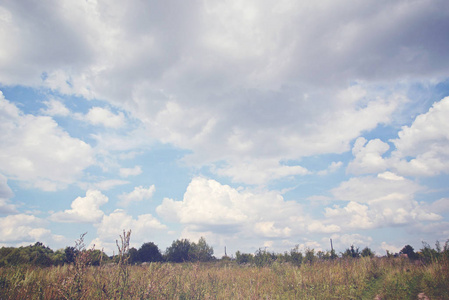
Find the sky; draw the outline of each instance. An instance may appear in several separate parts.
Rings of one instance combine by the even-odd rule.
[[[203,235],[219,257],[239,251],[252,254],[259,248],[281,253],[298,245],[301,249],[330,250],[330,238],[338,254],[353,244],[361,249],[368,246],[379,255],[397,251],[408,244],[420,250],[423,240],[431,245],[449,239],[449,4],[447,0],[412,0],[234,1],[66,0],[20,1],[0,0],[0,246],[24,246],[40,241],[54,249],[72,246],[84,231],[86,244],[111,254],[117,251],[115,242],[124,230],[131,230],[131,246],[138,248],[145,242],[155,242],[163,252],[176,239],[186,238],[196,242]]]

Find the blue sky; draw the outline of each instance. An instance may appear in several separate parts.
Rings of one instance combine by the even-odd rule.
[[[331,237],[338,252],[350,246],[370,247],[380,255],[400,250],[407,243],[419,250],[422,240],[432,244],[437,240],[444,242],[449,236],[449,2],[441,0],[387,1],[323,1],[314,3],[295,1],[125,1],[0,1],[0,246],[30,245],[38,240],[55,249],[71,245],[85,231],[87,243],[112,254],[121,231],[132,229],[131,245],[138,248],[144,242],[153,241],[164,251],[174,239],[205,237],[217,256],[237,251],[252,252],[262,247],[279,253],[295,247],[329,250]]]

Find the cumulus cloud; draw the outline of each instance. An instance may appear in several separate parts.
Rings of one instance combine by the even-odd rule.
[[[373,241],[372,237],[364,235],[359,234],[355,233],[357,234],[333,234],[331,237],[335,248],[343,250],[353,245],[360,248],[364,248],[365,246],[369,246],[372,242]]]
[[[381,172],[387,169],[387,161],[381,156],[389,150],[390,146],[378,139],[371,140],[367,143],[366,139],[360,136],[355,142],[353,147],[352,152],[355,158],[352,162],[350,162],[347,168],[347,171],[352,174],[361,175],[359,174],[376,173]]]
[[[447,119],[449,112],[449,96],[434,104],[427,113],[421,114],[415,119],[411,126],[404,126],[398,134],[398,138],[392,140],[396,148],[392,155],[393,164],[399,174],[407,175],[430,176],[449,172],[449,126]]]
[[[285,201],[281,195],[275,192],[254,193],[249,191],[240,191],[227,185],[223,185],[214,180],[198,177],[190,182],[182,201],[177,201],[166,198],[156,210],[159,215],[170,220],[177,220],[192,232],[212,232],[219,235],[225,233],[246,236],[256,235],[262,237],[276,238],[287,237],[304,229],[304,226],[300,223],[302,212],[301,206],[293,201]]]
[[[125,177],[134,176],[140,175],[142,173],[142,169],[141,166],[136,166],[132,168],[120,168],[119,172],[121,177]]]
[[[87,167],[93,163],[93,152],[91,147],[83,141],[72,137],[66,132],[52,119],[46,116],[35,116],[22,113],[15,105],[6,100],[0,91],[0,170],[10,178],[16,179],[30,183],[34,187],[46,190],[54,190],[75,181]]]
[[[328,225],[324,224],[321,222],[317,220],[313,221],[307,226],[308,231],[314,233],[331,233],[340,232],[341,230],[340,226],[334,224]]]
[[[42,102],[46,105],[47,108],[41,110],[42,113],[47,115],[54,116],[66,116],[70,115],[70,110],[60,101],[53,99],[51,99],[47,101]]]
[[[329,165],[327,169],[317,172],[317,174],[322,176],[325,175],[336,172],[339,169],[343,166],[343,162],[339,161],[337,162],[333,162]]]
[[[83,189],[91,189],[103,191],[109,190],[121,185],[129,184],[130,182],[128,181],[116,179],[107,179],[109,180],[104,180],[96,182],[83,182],[79,183],[79,186]]]
[[[118,239],[120,234],[122,234],[124,229],[125,231],[132,230],[132,245],[138,247],[145,242],[148,242],[158,232],[165,231],[167,227],[150,214],[144,214],[140,215],[136,218],[134,218],[123,210],[118,209],[108,215],[105,215],[99,223],[95,224],[97,231],[97,238],[92,243],[110,253],[116,248],[114,241]]]
[[[73,201],[71,205],[71,209],[66,210],[62,212],[53,213],[49,218],[53,221],[59,222],[76,223],[96,223],[100,221],[104,214],[100,207],[108,202],[108,197],[103,194],[97,190],[88,190],[85,197],[78,197]]]
[[[345,229],[364,229],[377,228],[390,225],[396,225],[413,224],[424,221],[439,221],[442,217],[434,211],[430,210],[424,205],[418,203],[415,199],[415,194],[423,190],[423,188],[413,181],[404,178],[390,172],[384,172],[375,177],[369,176],[354,178],[340,184],[340,186],[332,190],[334,197],[339,200],[348,201],[347,205],[343,207],[336,205],[325,208],[325,216],[328,221],[338,225]]]
[[[449,96],[436,103],[426,112],[418,115],[410,126],[403,126],[401,130],[398,134],[398,138],[389,140],[394,144],[395,148],[387,158],[383,155],[391,148],[388,144],[378,139],[367,141],[364,137],[359,137],[355,142],[352,151],[355,159],[348,164],[347,172],[356,175],[381,172],[390,169],[403,176],[433,176],[443,173],[449,173],[449,153],[447,150],[449,147],[449,137],[448,133],[449,129],[446,119],[449,114]]]
[[[386,242],[382,242],[381,245],[381,249],[383,249],[385,251],[389,251],[391,253],[399,253],[402,248],[401,246],[397,246],[395,245],[389,244]]]
[[[98,107],[94,107],[89,109],[88,113],[81,118],[94,125],[101,125],[106,127],[115,128],[115,129],[119,128],[125,124],[125,118],[123,113],[119,112],[115,114],[106,108]]]
[[[370,1],[363,4],[334,2],[325,5],[260,2],[228,2],[224,5],[217,2],[170,5],[132,1],[126,4],[114,2],[106,6],[101,2],[66,1],[62,7],[24,7],[20,4],[3,4],[3,39],[8,42],[0,63],[0,81],[7,83],[40,83],[64,93],[81,95],[87,98],[105,99],[115,106],[123,109],[142,120],[147,127],[149,136],[193,151],[187,162],[203,164],[225,161],[231,165],[223,169],[217,164],[214,169],[238,182],[251,181],[252,176],[239,176],[241,168],[253,158],[254,165],[267,158],[275,168],[266,179],[260,178],[257,182],[305,172],[298,167],[277,166],[271,162],[317,154],[348,151],[351,140],[382,123],[388,123],[402,98],[377,92],[376,86],[405,78],[437,78],[446,72],[447,51],[440,51],[448,24],[443,7],[448,6],[444,1],[434,0],[428,3],[401,1],[387,4]],[[94,107],[85,117],[92,123],[118,128],[125,122],[121,113],[115,114],[104,108]],[[35,25],[34,18],[47,20],[46,24]],[[70,11],[69,17],[60,18],[64,11]],[[348,88],[348,82],[357,82]]]
[[[247,162],[231,162],[228,166],[216,168],[215,171],[218,175],[231,177],[236,182],[241,182],[249,184],[259,184],[257,185],[265,184],[270,181],[286,177],[289,177],[297,175],[305,175],[310,173],[307,169],[299,165],[295,166],[281,165],[278,161],[270,159],[271,160],[259,160],[254,159]]]
[[[125,193],[118,196],[118,197],[121,201],[120,205],[126,206],[132,202],[139,202],[141,201],[150,199],[153,195],[155,191],[156,190],[154,185],[152,185],[147,188],[140,186],[135,187],[133,191],[129,193]]]
[[[10,198],[14,195],[7,183],[7,178],[1,174],[0,175],[0,215],[8,214],[17,213],[17,206],[11,203],[9,199]]]
[[[16,214],[14,215],[10,215],[0,219],[0,230],[2,238],[2,243],[30,243],[38,241],[41,241],[50,237],[51,233],[49,229],[45,228],[46,222],[39,218],[32,215],[22,214]]]

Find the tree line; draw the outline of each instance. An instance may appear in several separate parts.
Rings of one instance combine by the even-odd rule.
[[[108,256],[102,251],[94,249],[86,249],[83,241],[85,233],[76,242],[74,247],[68,247],[54,251],[40,242],[24,247],[0,247],[0,267],[6,266],[29,265],[48,267],[74,263],[81,254],[88,257],[87,262],[91,265],[99,265],[103,263],[116,263],[124,257],[118,255]],[[197,242],[192,242],[187,239],[177,239],[162,253],[157,245],[152,242],[143,243],[138,249],[127,247],[126,258],[126,264],[139,264],[151,262],[170,262],[174,263],[191,262],[206,262],[218,260],[213,255],[214,251],[202,236]],[[260,249],[254,253],[244,253],[237,251],[234,257],[222,256],[221,261],[234,261],[238,264],[249,264],[259,266],[269,265],[276,262],[298,265],[305,263],[313,263],[317,261],[347,258],[374,257],[375,253],[368,247],[361,249],[353,245],[338,254],[334,251],[317,251],[307,248],[301,252],[298,246],[283,253],[276,253]],[[386,257],[406,257],[411,260],[420,260],[426,263],[443,258],[449,259],[449,239],[443,246],[437,241],[434,248],[424,242],[422,248],[417,253],[411,245],[405,245],[399,253],[394,254],[387,251]]]
[[[82,253],[87,252],[89,256],[88,260],[90,265],[100,265],[100,263],[118,262],[120,258],[119,255],[109,256],[102,251],[95,249],[86,249],[84,242],[84,234],[76,242],[75,246],[69,246],[64,249],[54,251],[40,242],[37,242],[33,245],[18,247],[4,247],[0,248],[0,267],[7,266],[28,265],[32,265],[45,267],[55,265],[55,266],[74,263],[77,257]],[[132,264],[137,264],[149,262],[172,262],[176,263],[187,262],[205,262],[217,259],[213,255],[213,248],[207,244],[206,240],[202,237],[198,242],[192,242],[187,239],[180,239],[176,240],[162,253],[157,245],[152,242],[148,242],[141,245],[139,249],[133,247],[128,249],[126,256],[127,263]]]

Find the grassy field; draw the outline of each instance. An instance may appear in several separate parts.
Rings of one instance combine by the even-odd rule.
[[[376,299],[418,299],[418,294],[423,293],[430,299],[449,299],[449,265],[446,260],[427,264],[411,261],[406,258],[375,258],[366,257],[357,259],[339,259],[322,261],[296,266],[286,263],[274,263],[270,266],[260,267],[249,265],[239,265],[232,261],[220,261],[205,263],[153,263],[146,265],[108,264],[96,267],[76,264],[44,268],[34,267],[0,267],[0,299]]]

